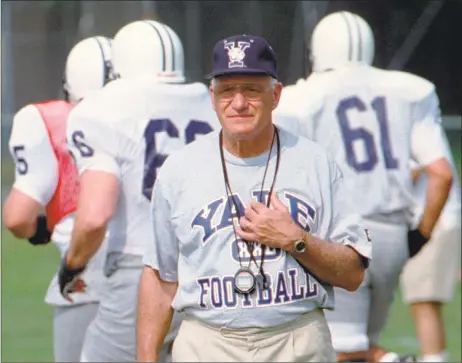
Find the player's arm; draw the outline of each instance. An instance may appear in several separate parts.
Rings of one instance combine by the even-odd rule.
[[[117,143],[115,131],[97,120],[88,119],[72,112],[67,125],[67,139],[68,147],[73,156],[80,174],[80,189],[74,227],[69,248],[65,260],[68,268],[75,269],[85,267],[91,258],[96,253],[104,239],[108,223],[114,214],[116,209],[119,193],[119,184],[120,170],[114,154],[110,152],[110,147],[116,147]]]
[[[15,164],[15,182],[3,206],[3,220],[6,228],[17,238],[27,238],[33,244],[44,244],[49,242],[51,235],[47,228],[46,217],[40,214],[41,210],[50,200],[55,190],[57,182],[58,167],[56,159],[49,140],[46,128],[38,110],[34,106],[30,105],[20,110],[14,117],[12,131],[9,142],[9,148]]]
[[[426,201],[424,209],[418,229],[425,237],[430,238],[432,232],[443,209],[449,195],[453,180],[453,173],[449,161],[445,158],[440,158],[432,162],[423,166],[422,172],[426,174],[428,180],[427,184]]]
[[[37,218],[42,207],[40,203],[13,187],[3,206],[3,218],[5,227],[17,238],[23,239],[32,237],[34,235],[37,228]]]
[[[119,182],[118,177],[111,172],[96,170],[85,170],[80,178],[80,190],[74,228],[72,233],[71,242],[66,257],[66,263],[69,268],[80,268],[86,266],[90,260],[99,249],[106,233],[108,223],[115,212],[118,199],[119,189]]]
[[[421,168],[422,172],[426,174],[428,182],[427,184],[426,201],[422,217],[417,230],[410,232],[409,239],[411,255],[417,253],[424,243],[428,241],[449,195],[453,180],[453,171],[447,157],[444,142],[444,131],[441,125],[438,100],[434,91],[423,104],[416,106],[419,109],[414,111],[417,115],[418,119],[414,125],[412,130],[411,141],[411,150],[413,158]]]
[[[453,175],[447,158],[441,158],[433,162],[424,166],[421,170],[427,175],[427,186],[425,206],[417,229],[409,232],[408,237],[409,248],[411,257],[418,253],[425,243],[429,240],[440,215],[448,198],[453,180]]]
[[[170,327],[173,315],[172,303],[178,287],[178,275],[177,277],[179,248],[171,223],[170,214],[170,205],[166,197],[166,187],[162,185],[162,181],[158,178],[154,187],[151,205],[152,236],[147,236],[147,247],[144,259],[145,266],[140,283],[138,300],[137,325],[137,361],[144,362],[152,362],[157,361],[159,352]]]

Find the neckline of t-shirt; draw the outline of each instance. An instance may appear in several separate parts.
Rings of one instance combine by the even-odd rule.
[[[236,156],[228,151],[224,147],[224,156],[227,163],[229,163],[240,166],[261,166],[266,165],[268,158],[268,154],[270,150],[268,150],[261,154],[257,156],[253,157],[243,158]],[[276,139],[271,149],[271,159],[276,157],[277,151],[277,144]],[[281,153],[282,151],[282,144],[281,146]],[[281,139],[281,134],[280,137]]]

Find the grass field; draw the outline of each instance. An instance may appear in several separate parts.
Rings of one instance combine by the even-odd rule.
[[[1,362],[43,362],[52,360],[52,309],[43,303],[44,293],[59,263],[58,254],[54,246],[31,247],[26,241],[16,240],[7,232],[2,230],[2,332],[1,336],[2,346]],[[390,319],[383,336],[382,342],[385,346],[402,353],[411,352],[418,352],[418,347],[411,318],[407,307],[403,305],[398,295],[395,301]],[[445,317],[449,350],[453,362],[461,362],[461,287],[459,283],[454,301],[445,307]]]
[[[56,249],[52,246],[33,247],[25,241],[16,240],[2,228],[1,279],[1,294],[2,300],[1,313],[1,341],[2,345],[1,362],[49,362],[53,360],[52,347],[52,308],[45,305],[43,301],[46,289],[59,263],[59,257]],[[414,328],[408,308],[402,303],[398,292],[389,321],[382,338],[383,345],[400,353],[418,352],[418,346],[415,337]],[[452,362],[461,362],[461,330],[462,326],[461,319],[462,302],[461,293],[461,283],[457,287],[457,292],[453,302],[446,306],[444,312],[447,334],[448,348],[450,352]],[[455,161],[460,173],[460,131],[448,135],[454,152]],[[2,163],[2,185],[9,185],[13,178],[11,164],[7,168],[6,163]]]

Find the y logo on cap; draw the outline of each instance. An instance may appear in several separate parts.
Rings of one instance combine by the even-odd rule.
[[[228,68],[245,67],[243,60],[244,60],[245,56],[245,50],[250,47],[250,43],[242,41],[237,41],[237,47],[234,41],[230,42],[224,44],[224,48],[228,51],[228,55],[229,59]]]

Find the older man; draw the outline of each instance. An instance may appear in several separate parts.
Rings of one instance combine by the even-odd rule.
[[[371,249],[360,219],[343,191],[343,176],[337,164],[316,144],[275,127],[272,121],[272,111],[278,106],[282,85],[277,80],[275,52],[265,40],[256,36],[238,35],[219,41],[213,50],[214,66],[210,91],[214,108],[222,124],[222,130],[208,135],[170,156],[159,173],[152,196],[152,225],[154,240],[147,248],[144,271],[140,283],[137,357],[139,361],[155,361],[169,326],[173,309],[184,311],[186,316],[173,347],[173,361],[252,361],[333,362],[335,358],[328,327],[322,309],[334,307],[332,285],[354,291],[361,284]]]

